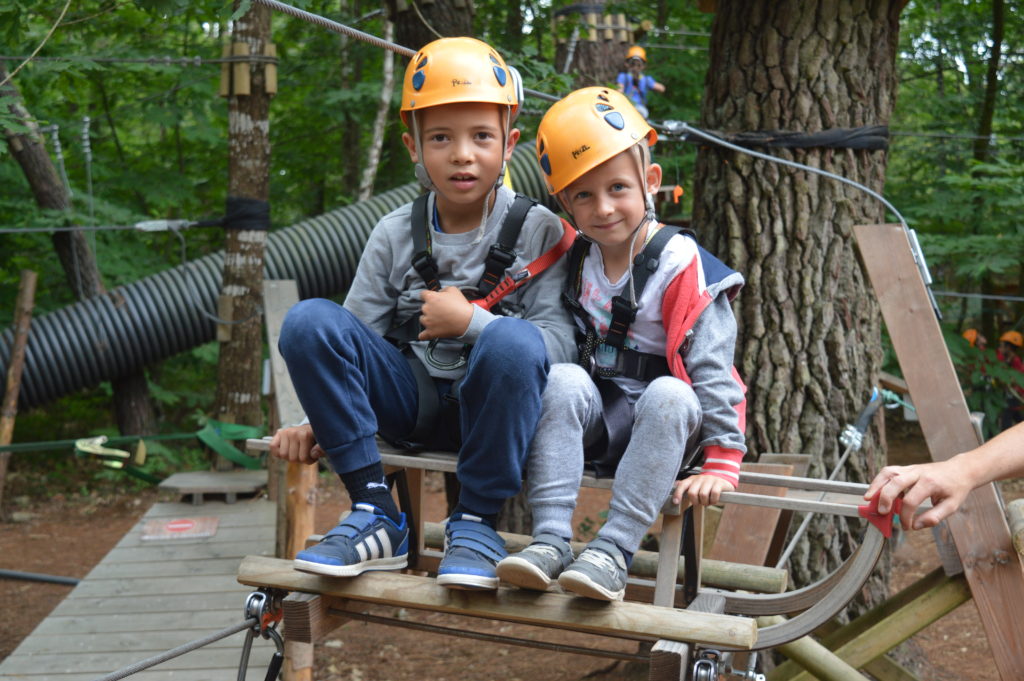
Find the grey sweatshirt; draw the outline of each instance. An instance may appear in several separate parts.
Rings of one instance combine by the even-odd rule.
[[[412,265],[413,247],[410,222],[411,202],[382,217],[370,235],[343,306],[380,335],[420,311],[422,304],[420,293],[427,287]],[[551,362],[572,362],[575,358],[573,322],[559,300],[566,276],[567,261],[562,257],[553,265],[504,299],[522,308],[522,317],[534,323],[541,331]],[[475,287],[484,271],[484,264],[489,248],[496,240],[515,193],[502,185],[481,236],[480,229],[458,235],[431,231],[432,254],[438,266],[440,286]],[[517,272],[556,244],[563,234],[559,219],[543,206],[535,206],[528,213],[515,248],[516,258],[506,274]],[[441,364],[453,362],[466,344],[473,345],[484,328],[499,316],[474,305],[473,317],[465,334],[457,339],[445,339],[438,342],[432,356]],[[433,377],[455,379],[464,374],[464,368],[444,371],[424,362]],[[414,341],[411,347],[423,361],[429,341]],[[434,199],[432,194],[428,203],[428,215],[433,213]]]

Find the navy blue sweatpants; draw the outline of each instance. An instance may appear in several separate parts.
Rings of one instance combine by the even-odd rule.
[[[283,321],[279,345],[297,394],[320,446],[324,449],[335,472],[343,474],[381,460],[373,437],[380,431],[394,437],[410,433],[415,426],[418,404],[417,383],[406,358],[392,345],[341,306],[324,299],[308,299],[293,306]],[[466,507],[485,514],[498,512],[506,499],[519,492],[529,447],[540,417],[541,403],[549,366],[545,347],[539,330],[529,321],[502,317],[487,325],[469,354],[466,372],[459,391],[461,444],[456,472],[461,485],[460,502]]]

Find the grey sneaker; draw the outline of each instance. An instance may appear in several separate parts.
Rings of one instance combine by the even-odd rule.
[[[555,535],[543,533],[534,538],[533,542],[519,553],[505,558],[499,562],[496,569],[497,575],[501,580],[522,588],[542,591],[547,589],[553,582],[573,561],[572,550],[567,542]]]
[[[627,567],[622,553],[613,542],[599,537],[591,542],[574,562],[558,577],[558,583],[563,589],[588,598],[606,601],[618,601],[623,599],[627,580]]]

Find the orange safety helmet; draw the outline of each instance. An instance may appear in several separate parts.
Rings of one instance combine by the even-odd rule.
[[[970,346],[975,347],[979,334],[978,330],[974,328],[969,328],[962,333],[962,337],[968,342]]]
[[[638,46],[631,46],[627,52],[625,59],[637,58],[641,60],[645,63],[647,62],[646,53],[645,48]]]
[[[400,115],[405,126],[410,126],[409,113],[429,107],[453,103],[493,103],[510,108],[509,123],[517,115],[522,97],[522,84],[518,73],[507,65],[499,53],[482,41],[468,37],[450,37],[432,41],[420,49],[409,62],[404,77]]]
[[[657,141],[657,134],[624,94],[606,87],[586,87],[573,92],[554,104],[544,116],[538,128],[536,144],[536,153],[544,174],[549,193],[556,194],[590,170],[643,141],[650,147]]]
[[[1024,346],[1024,337],[1020,332],[1013,330],[1003,333],[1000,337],[1000,342],[1006,342],[1019,347]]]

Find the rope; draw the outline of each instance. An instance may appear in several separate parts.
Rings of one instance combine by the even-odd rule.
[[[244,630],[259,626],[259,618],[251,617],[243,622],[224,629],[218,632],[182,645],[152,657],[133,664],[95,680],[97,681],[117,681],[131,675],[204,646],[212,643]]]

